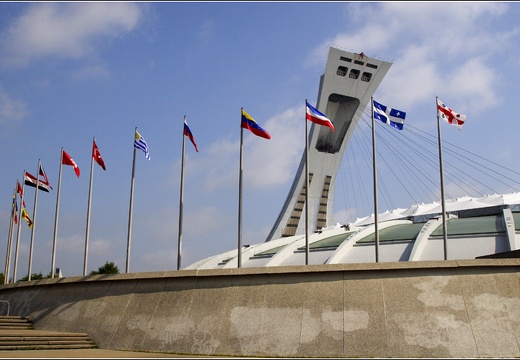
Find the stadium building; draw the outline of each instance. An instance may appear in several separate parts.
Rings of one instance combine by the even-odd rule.
[[[441,201],[424,204],[416,204],[404,209],[395,209],[377,215],[377,227],[374,214],[346,224],[334,223],[333,214],[336,180],[343,156],[354,131],[373,95],[393,63],[330,47],[325,72],[321,77],[316,108],[334,122],[335,131],[312,123],[309,133],[308,173],[309,191],[306,195],[306,155],[304,150],[298,169],[286,200],[265,243],[242,246],[240,267],[286,266],[312,264],[362,263],[377,261],[388,262],[431,260],[475,259],[481,257],[516,257],[516,250],[520,250],[520,193],[497,194],[474,197],[467,196],[445,201],[445,217],[443,213]],[[238,266],[238,250],[234,249],[196,262],[185,269],[202,269],[233,268]],[[307,206],[309,220],[306,225],[304,211]],[[443,218],[446,218],[446,234],[444,234]]]

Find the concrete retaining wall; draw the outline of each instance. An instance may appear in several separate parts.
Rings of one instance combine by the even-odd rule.
[[[99,347],[108,349],[169,352],[178,354],[282,357],[520,357],[520,259],[484,259],[481,260],[323,265],[215,270],[189,270],[51,279],[0,286],[0,299],[9,301],[11,315],[27,316],[32,320],[36,329],[42,329],[88,333]]]

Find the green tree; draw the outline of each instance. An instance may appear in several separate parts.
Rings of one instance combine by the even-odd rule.
[[[31,281],[36,280],[40,280],[46,278],[50,278],[51,276],[51,274],[46,275],[48,276],[43,276],[41,272],[39,273],[33,273],[31,276]],[[22,278],[17,281],[28,281],[28,276],[26,276]]]
[[[119,274],[119,270],[117,266],[114,262],[110,262],[106,261],[106,262],[103,266],[99,267],[97,271],[91,271],[89,275],[106,274]]]

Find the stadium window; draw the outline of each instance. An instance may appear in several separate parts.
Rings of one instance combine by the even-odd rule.
[[[357,79],[359,77],[360,71],[356,69],[351,69],[349,76],[352,79]]]
[[[361,79],[361,81],[368,82],[371,80],[372,74],[367,72],[363,72]]]
[[[339,66],[337,70],[337,75],[342,76],[346,76],[348,70],[349,69],[343,66]]]

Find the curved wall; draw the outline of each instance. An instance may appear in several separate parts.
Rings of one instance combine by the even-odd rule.
[[[481,259],[477,260],[294,266],[289,267],[176,271],[62,278],[0,285],[0,300],[10,301],[10,314],[29,317],[36,329],[78,332],[86,332],[101,348],[127,350],[167,352],[177,354],[279,357],[400,357],[520,357],[520,259]]]

